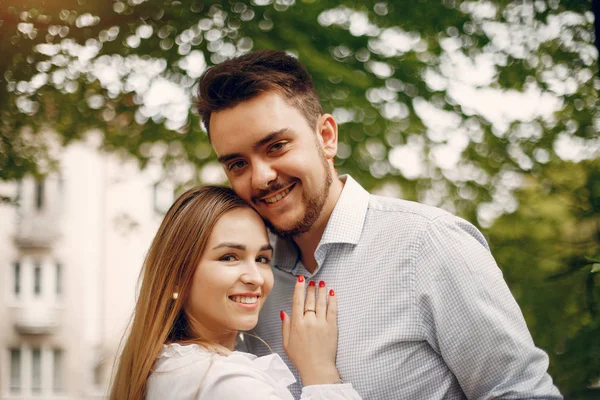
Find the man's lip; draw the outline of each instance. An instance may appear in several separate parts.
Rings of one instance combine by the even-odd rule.
[[[296,184],[295,182],[287,186],[276,192],[274,192],[260,198],[258,199],[261,201],[266,201],[267,198],[270,198],[275,196],[279,194],[280,193],[282,193],[289,189],[291,190],[295,185]]]

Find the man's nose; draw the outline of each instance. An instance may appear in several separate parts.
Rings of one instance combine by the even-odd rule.
[[[252,177],[252,182],[253,188],[261,190],[268,188],[269,184],[277,179],[277,172],[270,163],[261,161],[253,164]]]

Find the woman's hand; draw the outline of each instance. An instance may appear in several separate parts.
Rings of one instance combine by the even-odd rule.
[[[317,285],[313,282],[307,287],[305,300],[305,286],[304,277],[300,276],[295,285],[292,304],[292,315],[291,320],[285,312],[281,311],[283,343],[284,348],[290,359],[299,372],[304,386],[319,384],[330,384],[339,380],[339,375],[335,365],[337,350],[337,301],[333,290],[328,291],[323,280],[318,285],[318,297],[317,293]]]

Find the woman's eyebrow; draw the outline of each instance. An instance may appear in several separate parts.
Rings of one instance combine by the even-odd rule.
[[[246,246],[242,244],[229,242],[223,242],[214,247],[213,250],[220,248],[226,247],[228,248],[232,248],[240,250],[246,250]]]
[[[269,244],[267,244],[263,246],[260,249],[260,251],[264,251],[268,250],[273,251],[273,247]]]
[[[227,248],[232,248],[244,251],[248,248],[245,245],[237,243],[229,242],[222,242],[214,247],[213,250],[226,247]],[[267,244],[260,247],[259,251],[266,251],[268,250],[273,251],[273,247],[269,244]]]

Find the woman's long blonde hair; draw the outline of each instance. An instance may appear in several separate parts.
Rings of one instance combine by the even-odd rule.
[[[123,347],[115,376],[111,387],[110,400],[142,400],[145,396],[146,382],[163,344],[175,342],[194,342],[210,346],[212,343],[205,342],[192,331],[183,308],[195,271],[214,225],[221,216],[232,209],[249,206],[229,188],[216,186],[204,186],[188,190],[177,199],[166,214],[146,256],[140,276],[142,282],[126,343]],[[178,297],[173,299],[173,292],[178,292]]]

